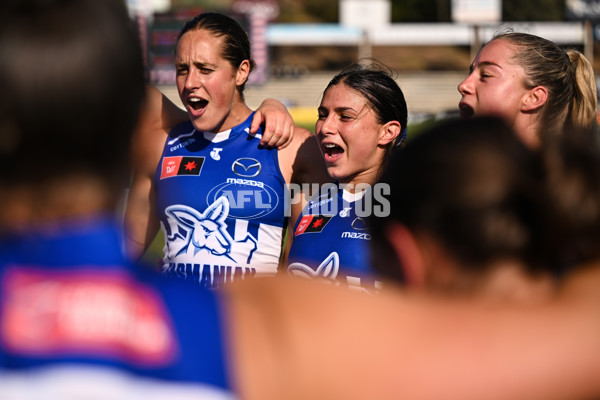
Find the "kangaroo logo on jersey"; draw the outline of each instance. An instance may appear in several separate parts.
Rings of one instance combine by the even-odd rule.
[[[211,257],[216,262],[222,258],[227,258],[235,263],[244,264],[249,263],[252,256],[257,247],[257,241],[249,233],[242,241],[234,241],[227,231],[226,219],[229,213],[229,204],[227,198],[221,196],[202,213],[192,208],[182,205],[173,205],[166,209],[170,232],[167,237],[168,258],[184,255],[190,260],[206,260]]]
[[[332,279],[336,279],[338,275],[340,262],[339,261],[339,256],[337,252],[332,252],[318,267],[316,271],[309,266],[300,262],[293,263],[288,266],[288,273],[296,277],[311,278],[316,278],[318,277]]]
[[[257,160],[253,158],[239,158],[232,163],[232,169],[233,173],[239,176],[249,178],[255,177],[260,174],[262,168],[261,163]]]
[[[163,179],[176,176],[187,175],[192,175],[199,176],[204,162],[204,157],[173,156],[171,157],[164,157],[162,161],[162,166],[160,179]]]
[[[331,220],[332,216],[316,215],[304,215],[301,219],[296,229],[295,236],[306,233],[321,232],[327,223]]]

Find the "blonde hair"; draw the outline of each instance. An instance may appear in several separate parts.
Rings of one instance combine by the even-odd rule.
[[[597,108],[597,92],[594,74],[592,66],[589,60],[580,52],[570,49],[567,53],[574,71],[574,76],[576,89],[574,93],[569,116],[571,125],[576,128],[580,127],[584,127],[596,120]]]
[[[571,128],[582,129],[591,128],[596,122],[597,104],[595,79],[593,69],[588,59],[580,52],[576,50],[564,50],[554,42],[531,34],[510,32],[495,35],[493,40],[506,40],[517,48],[514,59],[524,70],[525,74],[524,85],[528,88],[543,86],[548,90],[549,96],[543,111],[541,133],[558,128],[562,130]]]

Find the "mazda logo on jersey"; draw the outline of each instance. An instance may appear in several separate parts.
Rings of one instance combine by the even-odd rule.
[[[351,227],[355,230],[367,230],[368,228],[366,221],[362,218],[360,217],[358,217],[354,219],[351,225]]]
[[[271,187],[261,182],[248,179],[238,178],[228,178],[226,181],[213,188],[207,195],[207,204],[211,204],[220,197],[226,197],[229,203],[229,217],[244,219],[253,219],[263,217],[269,214],[276,208],[279,202],[279,198],[276,191]]]
[[[232,163],[232,169],[233,173],[239,176],[250,178],[255,177],[260,174],[261,170],[261,165],[259,161],[255,159],[251,158],[239,158]]]

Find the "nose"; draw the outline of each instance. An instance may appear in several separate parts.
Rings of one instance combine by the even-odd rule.
[[[185,83],[185,88],[189,90],[197,89],[200,85],[201,79],[201,74],[194,68],[190,68],[190,69],[186,78]]]
[[[317,121],[317,132],[323,135],[330,135],[334,133],[335,131],[335,115],[334,113],[330,113],[325,119],[321,119]]]
[[[470,73],[458,86],[458,90],[460,94],[464,96],[464,95],[473,93],[473,73]]]

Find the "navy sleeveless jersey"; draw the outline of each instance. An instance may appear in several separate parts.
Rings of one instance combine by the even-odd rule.
[[[271,149],[260,146],[260,131],[255,137],[249,134],[252,114],[246,121],[230,130],[216,134],[196,131],[190,122],[183,123],[171,131],[165,145],[161,161],[155,175],[158,214],[165,237],[163,269],[168,274],[196,282],[205,287],[217,287],[238,278],[251,277],[257,274],[276,274],[282,247],[283,228],[285,223],[284,206],[285,181],[279,167],[277,149]]]
[[[122,239],[115,221],[100,218],[91,220],[79,220],[60,226],[27,233],[17,237],[0,237],[0,398],[38,399],[43,398],[129,399],[188,398],[192,393],[199,398],[234,398],[227,375],[221,313],[217,293],[177,279],[170,279],[148,268],[131,265],[122,256]]]
[[[366,224],[366,218],[357,215],[357,206],[362,207],[363,196],[350,193],[331,186],[305,206],[301,216],[296,223],[294,231],[294,237],[288,257],[287,266],[288,273],[292,275],[310,278],[328,278],[347,285],[352,288],[364,290],[369,292],[376,291],[380,286],[380,282],[375,279],[374,274],[370,266],[370,237]]]

